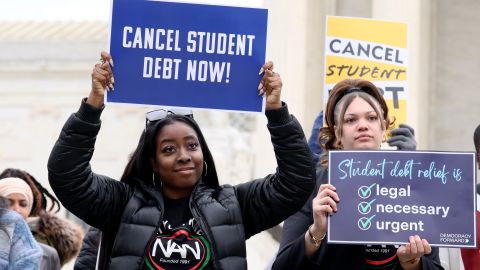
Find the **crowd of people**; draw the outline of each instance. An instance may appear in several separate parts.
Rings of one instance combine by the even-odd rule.
[[[265,114],[277,165],[271,174],[236,185],[220,185],[213,156],[192,112],[184,109],[155,110],[146,113],[146,125],[120,179],[116,179],[95,173],[90,165],[101,123],[105,92],[114,88],[111,55],[102,51],[100,63],[95,64],[92,72],[90,93],[65,123],[48,161],[48,178],[55,197],[29,173],[21,169],[7,168],[0,175],[0,269],[58,269],[76,257],[75,269],[247,269],[246,240],[252,236],[284,221],[281,243],[278,252],[272,262],[271,269],[441,269],[439,250],[420,235],[411,235],[402,246],[385,245],[381,250],[364,245],[338,244],[327,243],[325,238],[328,233],[327,219],[336,214],[342,199],[328,180],[328,152],[334,150],[380,150],[383,142],[400,150],[415,151],[417,146],[413,128],[403,123],[393,130],[393,121],[383,95],[373,83],[359,79],[347,79],[337,83],[330,93],[326,107],[317,117],[308,144],[301,126],[285,102],[281,100],[283,86],[281,76],[275,72],[273,62],[267,62],[261,68],[263,73],[258,92],[265,97]],[[461,250],[465,270],[480,269],[480,252],[478,248]],[[62,206],[91,226],[85,236],[81,227],[57,214]],[[480,162],[480,125],[473,135],[479,164]]]

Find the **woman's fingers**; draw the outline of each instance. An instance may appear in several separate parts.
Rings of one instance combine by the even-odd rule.
[[[266,62],[260,69],[259,74],[260,76],[263,72],[264,74],[264,71],[269,70],[273,70],[274,65],[272,61],[270,61]]]
[[[432,249],[430,245],[426,239],[422,239],[417,235],[413,236],[409,236],[409,242],[405,246],[401,246],[397,251],[397,257],[398,255],[401,262],[406,262],[413,261],[413,260],[421,258],[423,255],[431,253]]]
[[[327,212],[330,214],[336,213],[337,211],[337,205],[335,201],[332,198],[328,197],[324,197],[326,198],[319,199],[315,204],[313,208],[315,210],[316,209],[320,211]]]
[[[102,68],[103,72],[106,72],[106,80],[107,85],[110,90],[113,90],[114,86],[114,83],[113,72],[112,72],[110,64],[108,62],[101,64],[101,70]]]
[[[276,73],[273,72],[273,69],[274,65],[272,61],[267,61],[260,69],[259,75],[263,74],[263,76],[258,86],[258,95],[264,95],[265,93],[269,94],[275,89],[281,89],[282,84],[280,76]]]
[[[275,73],[273,73],[272,76],[269,76],[265,78],[262,81],[263,88],[265,93],[269,94],[276,90],[280,90],[282,87],[282,81],[279,74]]]
[[[431,248],[431,247],[426,239],[422,239],[417,235],[413,236],[409,237],[411,248],[411,255],[414,257],[420,257],[426,254],[430,254],[432,249]]]
[[[94,85],[96,92],[104,92],[101,90],[113,90],[115,81],[114,80],[112,71],[111,67],[113,66],[113,61],[109,53],[102,51],[101,56],[100,63],[96,64],[92,73],[92,83],[99,83],[103,89],[96,89],[99,87]]]
[[[424,254],[430,254],[432,251],[432,249],[430,245],[426,239],[422,239],[422,242],[425,252]]]
[[[337,203],[339,202],[339,198],[337,192],[336,194],[336,189],[333,185],[327,184],[325,184],[320,186],[319,190],[316,197],[314,198],[312,207],[315,208],[312,210],[316,211],[315,210],[329,213],[330,214],[337,212]]]
[[[109,63],[112,67],[114,66],[112,57],[111,56],[108,52],[102,51],[101,54],[101,59],[104,60],[104,61]]]
[[[262,95],[266,93],[269,94],[274,90],[277,89],[281,89],[282,83],[280,76],[280,75],[270,70],[265,70],[264,75],[261,80],[258,87],[258,95]]]
[[[336,187],[330,184],[322,184],[319,189],[318,194],[317,192],[317,197],[323,197],[327,196],[331,197],[334,201],[338,203],[340,200],[338,195],[336,192]]]
[[[397,255],[398,257],[405,256],[407,250],[406,249],[406,245],[404,245],[400,246],[397,250]]]
[[[101,64],[97,64],[92,71],[92,78],[93,82],[97,82],[103,85],[104,86],[106,86],[106,75],[101,73],[103,72],[99,66]]]
[[[94,70],[93,68],[92,77],[93,81],[101,83],[102,86],[105,87],[113,88],[113,85],[111,81],[112,74],[111,76],[111,71],[106,69],[106,68],[102,66],[105,64],[96,64]]]
[[[330,184],[322,184],[319,189],[319,191],[322,191],[324,189],[330,189],[334,191],[336,191],[336,187]]]
[[[87,99],[87,103],[99,108],[103,106],[104,100],[105,91],[113,90],[114,86],[114,82],[112,70],[113,62],[112,58],[109,53],[102,51],[100,54],[100,63],[95,64],[91,74],[91,80],[92,78],[91,87],[91,91]]]
[[[417,249],[417,254],[416,252],[415,257],[419,257],[424,255],[422,254],[425,254],[425,250],[424,246],[422,242],[422,239],[417,235],[415,235],[414,238],[415,245]]]
[[[324,184],[319,187],[317,195],[312,202],[312,207],[314,222],[315,227],[317,232],[325,233],[327,230],[327,215],[333,215],[337,210],[337,203],[339,202],[339,198],[336,192],[336,188],[330,184]]]
[[[99,76],[103,76],[106,80],[107,79],[110,77],[111,77],[111,72],[109,69],[108,71],[106,67],[103,66],[106,64],[107,65],[109,65],[105,63],[105,64],[97,64],[94,69],[95,73],[99,75]]]
[[[409,238],[411,251],[411,256],[414,257],[418,257],[418,248],[415,237],[414,236],[410,236]]]

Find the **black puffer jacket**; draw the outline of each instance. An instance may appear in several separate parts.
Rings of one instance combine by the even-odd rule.
[[[82,246],[79,255],[78,255],[74,265],[74,270],[95,269],[96,263],[97,261],[98,249],[102,233],[101,231],[91,226],[84,237]]]
[[[65,207],[91,225],[103,231],[101,257],[108,258],[101,268],[116,269],[138,269],[142,268],[144,254],[149,240],[162,219],[164,211],[162,192],[154,187],[139,183],[133,186],[91,172],[90,161],[93,153],[96,136],[100,128],[100,117],[101,111],[83,102],[79,111],[71,116],[64,126],[60,136],[51,153],[48,165],[50,183],[54,191]],[[247,269],[245,239],[280,222],[301,208],[312,191],[315,183],[314,165],[301,127],[295,118],[289,114],[286,105],[279,109],[267,111],[268,127],[275,152],[278,166],[276,173],[266,177],[235,186],[222,186],[215,189],[208,188],[199,181],[190,198],[190,210],[211,244],[213,266],[218,269]]]

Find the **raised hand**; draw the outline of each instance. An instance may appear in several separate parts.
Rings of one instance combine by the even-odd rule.
[[[400,124],[398,128],[392,130],[391,133],[392,137],[387,140],[387,143],[391,146],[396,146],[398,150],[411,151],[412,151],[416,150],[417,143],[416,143],[414,135],[414,129],[408,125],[404,124]]]
[[[91,74],[92,80],[92,86],[87,102],[92,105],[98,107],[103,107],[105,91],[114,90],[114,80],[112,71],[113,61],[109,53],[102,51],[100,63],[97,63],[94,67]]]
[[[281,100],[282,81],[279,74],[274,72],[273,71],[274,63],[269,61],[263,65],[260,70],[260,74],[262,73],[264,74],[260,83],[258,87],[259,95],[264,95],[265,93],[266,99],[266,109],[274,109],[282,107]]]

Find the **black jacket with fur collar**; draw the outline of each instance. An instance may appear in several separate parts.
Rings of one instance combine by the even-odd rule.
[[[96,136],[100,128],[100,117],[101,111],[83,102],[79,110],[68,119],[51,153],[48,165],[50,183],[55,193],[66,208],[85,221],[103,232],[101,256],[109,259],[101,268],[116,269],[142,269],[144,253],[149,240],[162,219],[164,211],[162,192],[156,188],[142,183],[132,186],[92,172],[90,162],[93,153]],[[277,224],[301,208],[309,196],[315,184],[315,174],[310,152],[301,127],[295,118],[289,114],[286,105],[279,109],[266,111],[268,126],[278,165],[276,173],[235,186],[224,185],[214,189],[208,188],[199,181],[190,197],[190,209],[212,246],[212,264],[217,269],[247,269],[245,240],[251,236]]]

